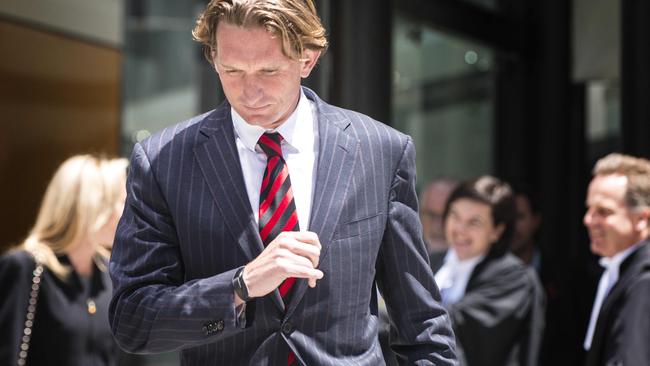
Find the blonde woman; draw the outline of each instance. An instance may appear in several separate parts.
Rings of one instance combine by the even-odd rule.
[[[106,269],[106,250],[101,247],[112,243],[116,227],[124,202],[124,195],[119,193],[124,187],[126,168],[119,160],[110,161],[84,154],[67,159],[58,169],[47,188],[34,227],[21,245],[0,259],[0,365],[114,365],[119,351],[109,331],[107,312],[112,288]]]

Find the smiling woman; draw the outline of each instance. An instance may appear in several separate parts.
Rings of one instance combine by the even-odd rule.
[[[484,176],[477,179],[461,183],[451,194],[446,204],[444,217],[446,238],[450,246],[444,264],[435,276],[445,304],[449,312],[462,356],[461,365],[537,365],[538,352],[542,334],[544,297],[541,286],[536,274],[513,255],[507,252],[512,237],[515,215],[514,195],[508,184],[490,176]]]

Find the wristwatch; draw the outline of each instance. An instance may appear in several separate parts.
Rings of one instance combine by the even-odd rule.
[[[240,267],[236,272],[232,281],[235,293],[246,303],[252,299],[249,295],[248,290],[243,278],[243,273],[244,267]]]

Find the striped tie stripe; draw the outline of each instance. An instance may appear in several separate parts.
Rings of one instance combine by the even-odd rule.
[[[288,168],[281,154],[281,135],[277,133],[266,133],[259,138],[258,144],[267,156],[267,165],[265,170],[260,193],[259,220],[260,234],[265,245],[267,245],[283,231],[299,231],[298,218],[291,185]]]
[[[282,156],[281,144],[282,136],[277,133],[265,133],[260,137],[258,144],[267,157],[267,163],[260,190],[259,223],[260,235],[265,246],[272,242],[282,231],[299,231],[299,223],[287,165]],[[279,287],[279,291],[286,306],[290,302],[290,290],[295,282],[295,278],[287,278]],[[288,365],[297,364],[296,357],[290,350],[287,358]]]

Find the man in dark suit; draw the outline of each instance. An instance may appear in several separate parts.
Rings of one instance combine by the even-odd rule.
[[[327,45],[325,33],[311,0],[248,1],[212,0],[200,17],[192,35],[206,46],[206,54],[217,71],[227,99],[219,108],[171,127],[134,146],[127,186],[128,196],[124,214],[117,231],[110,267],[115,289],[110,311],[111,328],[120,346],[131,352],[146,353],[180,350],[183,365],[342,365],[380,365],[384,363],[378,339],[377,289],[381,290],[392,320],[392,347],[404,365],[455,365],[454,337],[429,266],[418,219],[415,185],[414,147],[410,138],[366,116],[326,104],[314,92],[300,86],[300,79],[307,77]]]
[[[600,280],[584,345],[588,352],[586,364],[590,366],[605,365],[630,365],[639,366],[650,365],[650,290],[650,161],[619,154],[610,154],[597,162],[593,172],[594,176],[589,186],[587,197],[587,211],[583,219],[589,233],[592,253],[602,256],[601,263],[605,269]]]

